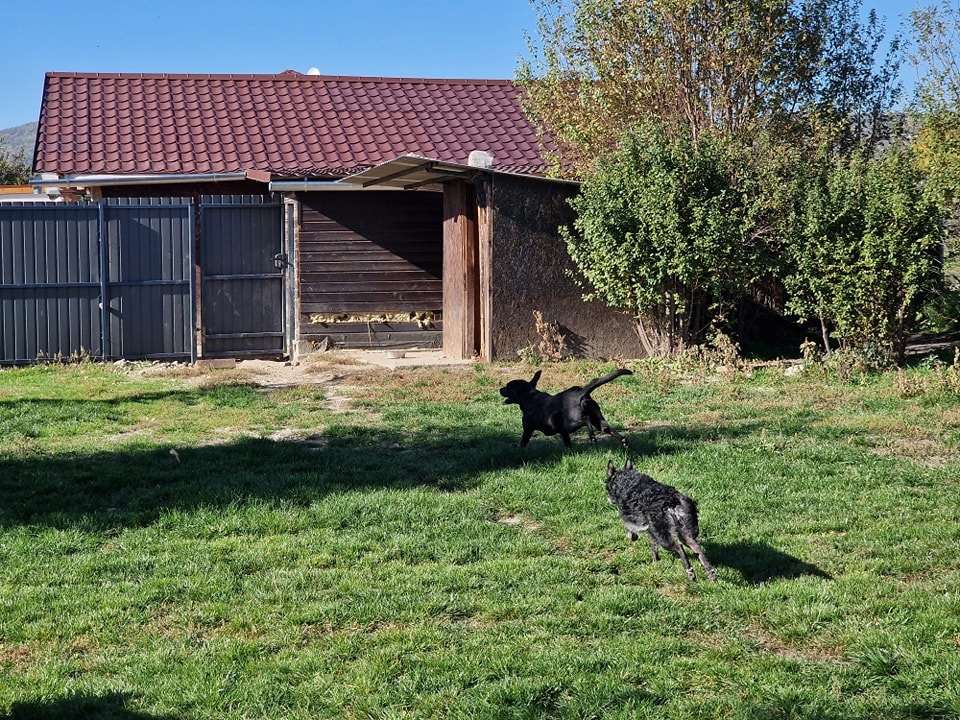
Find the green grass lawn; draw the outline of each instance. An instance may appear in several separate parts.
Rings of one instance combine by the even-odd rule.
[[[233,370],[151,376],[90,363],[0,370],[0,718],[85,717],[149,720],[180,718],[915,718],[960,716],[960,369],[939,364],[842,380],[818,370],[790,377],[780,367],[730,373],[638,361],[634,373],[595,392],[609,421],[627,432],[638,468],[699,500],[702,541],[721,581],[690,583],[672,555],[653,565],[646,541],[630,544],[604,492],[605,463],[624,456],[611,438],[591,446],[581,430],[571,452],[556,438],[537,436],[521,451],[519,412],[496,393],[505,379],[533,374],[531,368],[484,365],[385,372],[352,367],[328,381],[265,390]],[[610,369],[594,363],[545,365],[540,388],[556,391]]]

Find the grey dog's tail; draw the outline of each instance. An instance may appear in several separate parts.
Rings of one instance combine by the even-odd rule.
[[[619,377],[625,375],[631,375],[633,374],[631,370],[622,368],[614,371],[602,377],[594,379],[581,388],[582,396],[588,396],[594,389]]]

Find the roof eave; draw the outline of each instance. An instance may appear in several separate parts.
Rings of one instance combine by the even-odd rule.
[[[42,173],[29,179],[28,184],[34,187],[98,187],[109,186],[174,184],[232,182],[250,180],[267,183],[270,179],[269,173],[261,171],[244,171],[231,173],[152,174],[89,174],[79,173],[60,176],[54,173]]]
[[[343,177],[341,182],[369,189],[376,187],[388,187],[396,189],[416,189],[457,179],[472,179],[481,174],[510,176],[576,186],[582,185],[581,181],[545,177],[540,175],[503,170],[487,167],[443,161],[410,154],[406,154],[395,158],[360,172]]]

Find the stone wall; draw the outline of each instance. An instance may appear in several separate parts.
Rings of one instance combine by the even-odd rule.
[[[572,223],[574,214],[566,200],[577,192],[577,187],[569,184],[497,174],[490,177],[490,200],[494,209],[493,222],[491,297],[491,333],[493,357],[498,360],[515,360],[522,348],[537,347],[541,339],[535,328],[534,311],[540,311],[545,322],[557,324],[564,337],[568,352],[577,357],[604,359],[614,357],[635,358],[643,354],[631,320],[625,313],[611,309],[596,301],[587,302],[582,299],[584,291],[571,277],[574,267],[558,228]]]

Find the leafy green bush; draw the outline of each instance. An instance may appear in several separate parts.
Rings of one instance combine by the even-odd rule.
[[[784,279],[789,295],[787,310],[804,320],[817,319],[821,323],[825,351],[830,353],[831,339],[835,339],[843,350],[867,357],[879,365],[902,360],[907,334],[917,324],[919,309],[942,275],[939,259],[942,251],[944,220],[941,210],[923,195],[921,176],[911,152],[893,148],[872,161],[858,156],[849,161],[826,161],[806,178],[799,196],[798,212],[787,229],[790,267]]]
[[[620,148],[601,160],[597,171],[588,176],[579,195],[571,203],[578,215],[573,228],[561,229],[588,298],[628,310],[635,319],[638,334],[648,354],[659,357],[674,355],[703,340],[755,279],[768,270],[770,253],[764,234],[757,231],[765,194],[757,191],[758,177],[742,151],[719,134],[705,133],[694,139],[688,130],[668,135],[663,124],[651,121],[641,124],[623,138]]]

